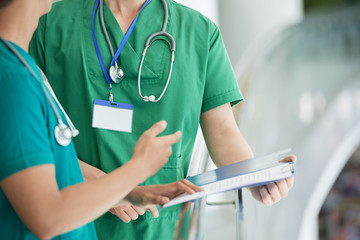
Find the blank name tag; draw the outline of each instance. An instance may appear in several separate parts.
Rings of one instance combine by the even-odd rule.
[[[129,104],[113,102],[98,99],[94,101],[93,117],[92,126],[95,128],[99,128],[117,131],[128,132],[132,132],[132,127],[133,109],[134,109],[133,105]]]

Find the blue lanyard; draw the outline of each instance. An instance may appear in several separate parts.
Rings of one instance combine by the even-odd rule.
[[[96,37],[94,25],[95,19],[95,15],[99,5],[100,0],[96,0],[92,16],[92,35],[95,48],[99,62],[106,80],[107,84],[111,85],[111,80],[108,72],[106,68],[100,51]],[[113,66],[118,58],[132,32],[134,28],[139,15],[141,12],[151,0],[147,0],[142,7],[136,17],[133,21],[120,44],[120,45],[113,58],[110,66]]]

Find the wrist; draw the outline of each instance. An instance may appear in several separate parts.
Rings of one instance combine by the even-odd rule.
[[[151,176],[151,168],[145,163],[144,159],[140,159],[135,157],[133,157],[126,163],[128,164],[135,168],[135,174],[141,179],[140,183],[145,181],[147,178]]]

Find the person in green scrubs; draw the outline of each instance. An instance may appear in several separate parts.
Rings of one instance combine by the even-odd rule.
[[[124,70],[124,78],[119,84],[112,83],[112,91],[115,102],[130,104],[134,106],[132,133],[92,128],[93,103],[97,99],[108,100],[109,88],[100,65],[93,39],[92,22],[95,0],[63,0],[54,4],[52,11],[41,18],[30,45],[30,53],[47,76],[64,107],[82,133],[74,142],[85,179],[94,179],[107,174],[117,167],[126,164],[138,139],[143,131],[162,118],[168,122],[168,126],[164,133],[168,134],[176,130],[182,130],[182,138],[173,148],[173,152],[168,161],[156,174],[142,183],[144,185],[173,182],[186,177],[199,123],[203,131],[208,149],[215,164],[219,167],[254,157],[253,153],[238,129],[230,107],[243,100],[219,30],[215,24],[199,13],[172,0],[166,0],[169,15],[166,31],[174,37],[176,44],[175,59],[169,84],[161,100],[157,102],[146,102],[139,96],[138,76],[139,68],[146,39],[152,34],[162,29],[164,16],[164,10],[161,0],[153,0],[140,12],[146,0],[105,0],[103,12],[105,26],[112,47],[116,52],[131,24],[138,14],[137,22],[116,63]],[[103,240],[122,239],[172,239],[175,226],[180,214],[180,206],[161,209],[159,218],[153,218],[151,213],[129,205],[113,209],[95,221],[98,237]],[[164,41],[154,41],[148,50],[142,67],[140,88],[143,96],[155,95],[156,100],[160,96],[167,82],[170,66],[171,53],[168,44]],[[293,177],[279,182],[250,189],[256,199],[267,205],[271,205],[286,196],[293,183]],[[94,13],[94,32],[106,69],[109,69],[112,58],[99,18],[99,8]],[[295,161],[295,156],[289,156],[282,161]]]
[[[49,11],[52,1],[36,0],[0,0],[0,112],[1,116],[0,121],[0,238],[6,240],[35,239],[97,239],[94,226],[92,221],[114,206],[130,203],[141,206],[166,203],[174,196],[183,192],[191,193],[200,189],[186,181],[180,181],[172,184],[141,187],[135,187],[154,173],[167,162],[173,144],[180,139],[180,132],[162,137],[156,137],[166,128],[166,122],[162,121],[157,123],[140,138],[128,163],[102,178],[84,183],[74,145],[62,146],[55,140],[55,127],[59,124],[45,92],[52,96],[43,83],[35,62],[27,52],[29,42],[38,22],[40,16]],[[12,48],[23,58],[34,72],[34,77],[11,49]],[[63,114],[58,107],[63,122],[66,122]]]

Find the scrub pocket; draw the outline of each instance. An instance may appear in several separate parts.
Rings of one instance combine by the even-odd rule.
[[[145,182],[146,185],[155,184],[164,184],[174,182],[184,178],[184,172],[182,168],[182,156],[171,156],[166,164],[153,176],[147,179]],[[172,229],[171,232],[173,232],[177,219],[179,219],[182,204],[177,205],[167,208],[159,209],[159,213],[160,217],[155,219],[148,211],[141,217],[150,224],[152,224],[148,226],[154,228],[159,227],[162,223],[167,222],[168,229]]]
[[[149,178],[145,181],[145,185],[160,184],[164,184],[174,182],[176,181],[184,178],[184,171],[182,168],[182,157],[180,156],[170,156],[168,162],[153,176]]]

